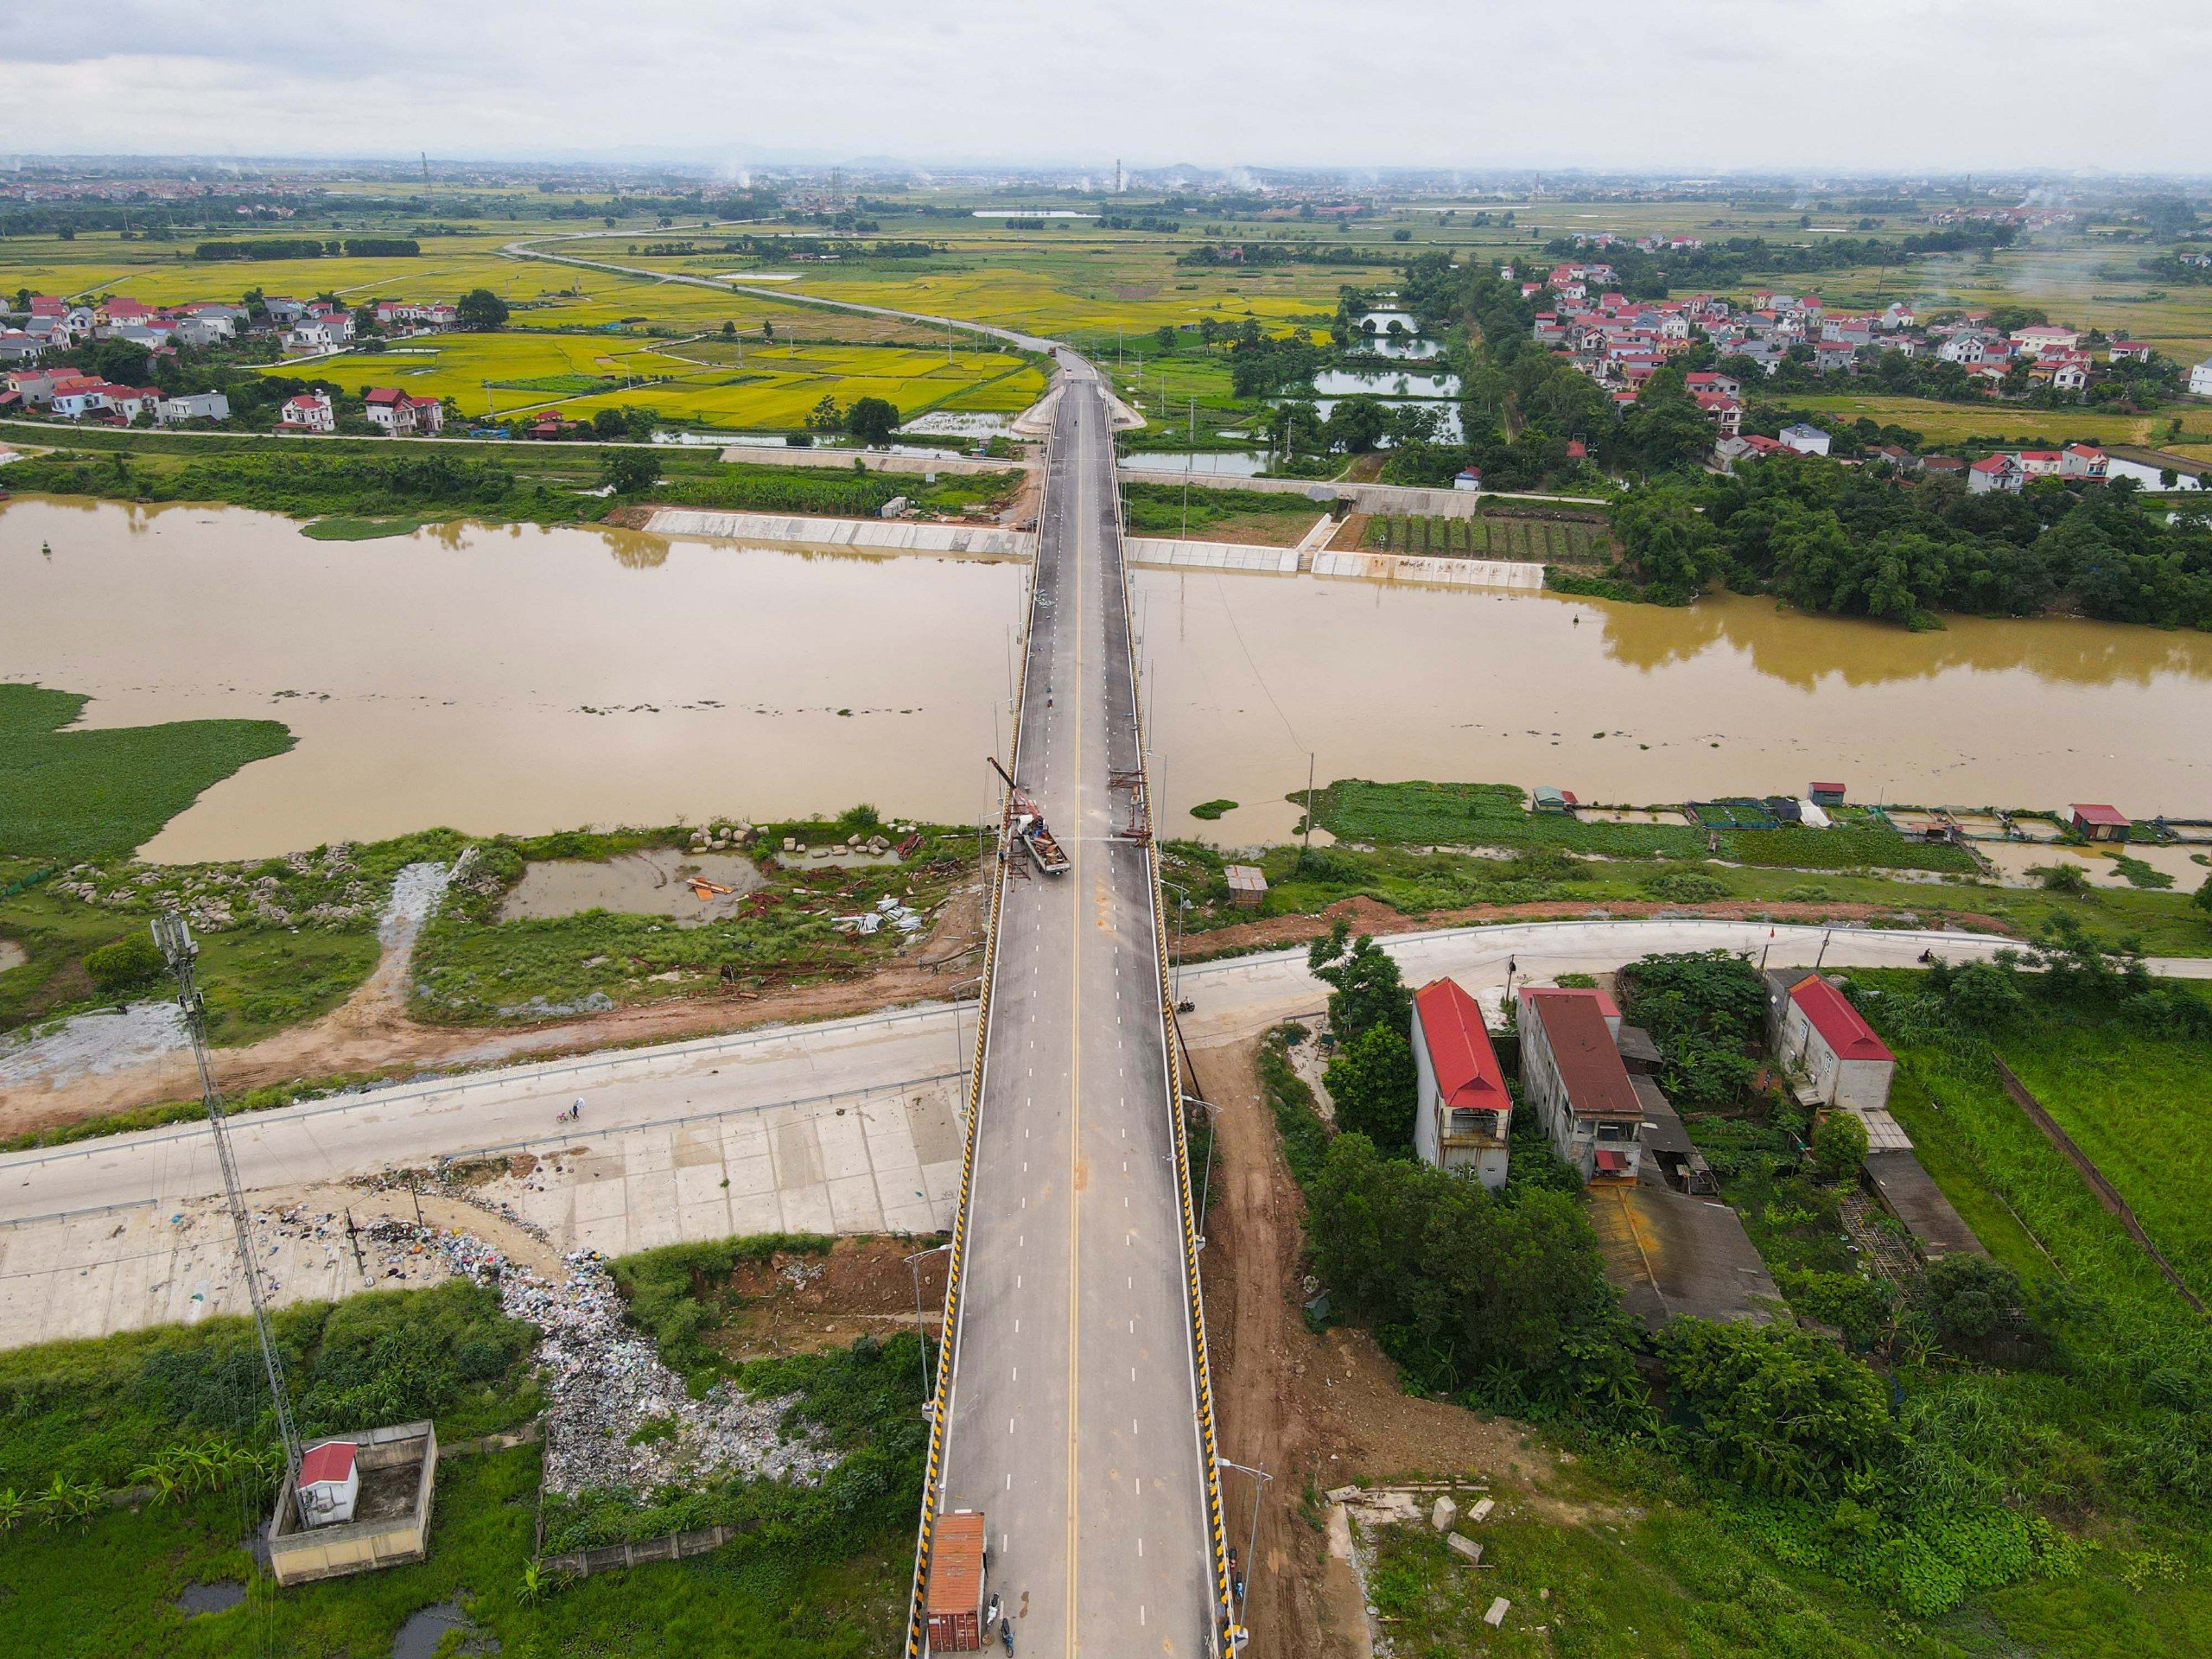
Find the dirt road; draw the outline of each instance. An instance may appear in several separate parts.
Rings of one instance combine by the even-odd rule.
[[[766,993],[702,996],[650,1003],[541,1026],[493,1030],[423,1025],[405,1012],[406,954],[389,950],[372,978],[325,1017],[241,1048],[217,1050],[215,1071],[226,1095],[298,1080],[359,1074],[400,1075],[476,1067],[728,1033],[758,1026],[812,1022],[946,998],[969,969],[963,965],[982,939],[979,892],[963,888],[914,953],[866,976]],[[64,1125],[90,1117],[197,1095],[189,1051],[176,1047],[153,1058],[103,1071],[86,1069],[44,1085],[23,1084],[0,1096],[0,1137]]]
[[[1479,1474],[1516,1482],[1539,1481],[1554,1465],[1524,1427],[1401,1394],[1394,1368],[1363,1332],[1336,1327],[1315,1337],[1302,1318],[1302,1199],[1284,1164],[1255,1072],[1256,1040],[1192,1052],[1204,1096],[1219,1109],[1214,1197],[1206,1219],[1204,1271],[1223,1455],[1269,1471],[1249,1569],[1249,1659],[1357,1659],[1365,1654],[1363,1602],[1348,1567],[1328,1554],[1319,1493],[1356,1480]],[[1224,1488],[1233,1540],[1243,1551],[1252,1511],[1248,1478],[1230,1471]]]

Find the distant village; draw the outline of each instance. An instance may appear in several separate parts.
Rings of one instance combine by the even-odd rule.
[[[2077,395],[2120,365],[2151,363],[2154,350],[2145,343],[2039,321],[2000,330],[1986,310],[1948,311],[1934,321],[1900,301],[1877,313],[1831,312],[1819,296],[1761,290],[1739,305],[1713,296],[1633,302],[1616,287],[1619,274],[1606,262],[1563,262],[1536,280],[1506,264],[1499,271],[1528,300],[1549,293],[1554,307],[1535,315],[1533,336],[1606,389],[1623,408],[1632,404],[1652,376],[1701,340],[1740,371],[1695,370],[1684,375],[1687,389],[1715,429],[1714,462],[1722,468],[1780,451],[1827,455],[1832,435],[1805,423],[1785,427],[1774,438],[1745,432],[1745,372],[1774,378],[1786,363],[1798,362],[1816,374],[1865,374],[1886,353],[1952,364],[1993,392],[2016,385]],[[1974,461],[1885,446],[1876,454],[1903,472],[1962,475],[1972,492],[2016,491],[2035,478],[2132,479],[2148,488],[2197,488],[2193,474],[2160,485],[2168,468],[2078,443],[2059,450],[2018,450]],[[2212,397],[2212,358],[2190,369],[2186,389],[2194,396]],[[1650,238],[1635,245],[1646,252],[1699,248],[1698,238]]]
[[[257,296],[254,304],[198,301],[166,308],[118,296],[88,303],[33,294],[22,325],[0,330],[0,415],[36,413],[83,423],[123,427],[221,423],[232,419],[231,400],[221,390],[166,393],[153,386],[123,385],[74,367],[41,366],[42,359],[92,342],[117,340],[145,348],[149,362],[187,348],[202,350],[254,340],[276,343],[286,359],[308,360],[352,348],[361,327],[358,313],[335,302]],[[446,410],[440,400],[372,386],[363,395],[364,412],[370,425],[390,435],[429,435],[442,431]],[[380,339],[449,330],[458,325],[457,307],[444,302],[378,301],[365,308]],[[278,407],[277,424],[287,430],[327,433],[337,430],[336,408],[327,389],[291,397]]]

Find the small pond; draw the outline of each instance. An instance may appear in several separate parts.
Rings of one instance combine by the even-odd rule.
[[[1181,474],[1187,470],[1197,474],[1245,477],[1259,474],[1266,462],[1262,454],[1245,452],[1147,451],[1123,455],[1120,466],[1128,471]]]

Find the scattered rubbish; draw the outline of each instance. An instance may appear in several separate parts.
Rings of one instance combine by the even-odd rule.
[[[1431,1524],[1433,1529],[1440,1533],[1450,1533],[1458,1519],[1458,1506],[1453,1499],[1447,1496],[1437,1497],[1432,1510]]]
[[[1508,1599],[1502,1596],[1494,1599],[1484,1614],[1483,1623],[1494,1629],[1501,1627],[1510,1605]]]
[[[1495,1507],[1495,1500],[1488,1496],[1478,1500],[1469,1511],[1468,1518],[1471,1522],[1479,1523],[1484,1521]]]
[[[564,1275],[556,1283],[511,1262],[502,1251],[473,1235],[383,1219],[364,1230],[380,1243],[401,1243],[442,1255],[454,1273],[499,1290],[505,1314],[535,1325],[542,1333],[536,1362],[549,1399],[543,1415],[544,1491],[562,1497],[594,1491],[646,1493],[721,1474],[815,1485],[842,1460],[808,1428],[787,1428],[785,1420],[798,1395],[754,1398],[721,1381],[696,1400],[661,1360],[654,1344],[627,1324],[625,1304],[601,1255],[587,1249],[563,1255]],[[649,1422],[669,1427],[632,1445]]]
[[[1465,1559],[1471,1565],[1480,1565],[1484,1546],[1455,1531],[1447,1535],[1446,1544],[1452,1551]]]

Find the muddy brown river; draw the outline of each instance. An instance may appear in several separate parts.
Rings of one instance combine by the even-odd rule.
[[[248,856],[443,823],[475,832],[831,811],[865,798],[887,812],[969,821],[993,801],[985,766],[1026,575],[1016,563],[771,550],[591,531],[460,525],[368,543],[314,543],[287,519],[233,510],[20,499],[0,509],[0,675],[93,694],[86,720],[100,727],[232,714],[285,720],[299,746],[212,789],[146,848],[165,860]],[[1771,602],[1725,596],[1683,612],[1583,601],[1207,572],[1141,572],[1135,578],[1169,830],[1246,842],[1284,835],[1313,751],[1319,776],[1483,779],[1567,787],[1586,800],[1648,804],[1722,792],[1799,792],[1813,777],[1845,780],[1857,799],[2036,805],[2107,799],[2132,813],[2212,816],[2212,638],[2069,620],[1955,621],[1930,634],[1781,613]],[[1181,810],[1223,796],[1243,804],[1210,826]]]

